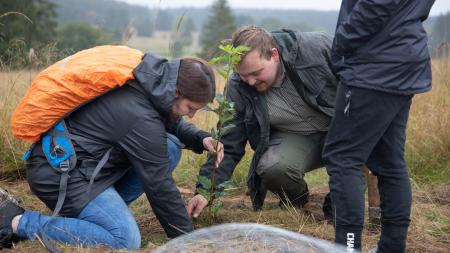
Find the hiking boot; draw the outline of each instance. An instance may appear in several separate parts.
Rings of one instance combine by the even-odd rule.
[[[20,206],[18,201],[4,189],[0,188],[0,250],[4,248],[11,248],[12,244],[20,240],[20,238],[14,234],[11,225],[12,220],[15,216],[20,215],[24,213],[24,209]]]

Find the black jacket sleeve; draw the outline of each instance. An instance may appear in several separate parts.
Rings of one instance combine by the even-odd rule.
[[[174,237],[193,230],[193,228],[187,213],[184,203],[172,177],[169,167],[168,160],[166,132],[165,128],[160,118],[156,116],[143,115],[130,129],[126,135],[122,137],[119,143],[125,152],[134,169],[142,180],[145,192],[155,214],[165,231],[169,237]]]
[[[346,8],[350,13],[347,17],[337,28],[335,36],[335,42],[334,44],[336,53],[342,56],[348,55],[350,54],[362,46],[381,30],[400,6],[403,0],[360,0],[354,3],[353,9],[351,6],[343,6],[340,8]]]
[[[209,136],[210,136],[210,134],[197,128],[196,126],[190,123],[189,123],[183,119],[181,119],[178,123],[173,131],[170,132],[174,134],[174,135],[178,137],[183,144],[185,144],[187,148],[197,153],[202,153],[205,149],[203,145],[203,139]]]
[[[244,101],[237,91],[238,80],[231,79],[228,89],[227,98],[230,101],[234,102],[236,111],[234,118],[224,124],[231,124],[236,125],[224,135],[221,141],[224,146],[224,158],[219,166],[216,170],[216,185],[221,183],[230,179],[237,165],[245,153],[245,147],[247,140],[246,130],[244,121],[245,111]],[[215,163],[215,157],[211,155],[208,155],[207,161],[201,168],[199,174],[206,177],[211,178],[211,173]],[[200,187],[199,183],[196,187]]]

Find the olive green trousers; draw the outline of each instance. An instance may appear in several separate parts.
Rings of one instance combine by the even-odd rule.
[[[322,158],[322,151],[326,135],[326,132],[321,132],[309,135],[304,135],[293,133],[281,132],[280,131],[272,133],[267,150],[263,154],[257,166],[256,171],[268,189],[279,196],[283,200],[286,196],[293,204],[301,202],[300,206],[307,202],[308,189],[304,177],[305,173],[321,167],[323,167]],[[306,197],[306,201],[301,199]]]

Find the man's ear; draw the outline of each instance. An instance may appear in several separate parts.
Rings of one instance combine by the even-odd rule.
[[[274,61],[278,63],[280,61],[280,57],[279,54],[278,49],[274,47],[274,48],[271,49],[272,55],[272,59],[273,57]]]

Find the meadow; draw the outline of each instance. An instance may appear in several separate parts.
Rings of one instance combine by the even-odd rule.
[[[413,188],[413,200],[412,221],[409,232],[407,246],[408,252],[450,252],[450,59],[433,60],[433,91],[415,96],[411,110],[407,132],[407,140],[405,153],[410,171]],[[249,198],[245,194],[247,169],[251,160],[252,152],[248,147],[248,151],[237,168],[232,179],[235,185],[230,196],[223,199],[224,204],[215,223],[248,222],[270,225],[327,240],[333,240],[333,227],[324,220],[321,209],[324,197],[328,189],[328,176],[323,168],[307,174],[306,179],[310,186],[310,201],[302,210],[291,207],[280,209],[275,195],[269,195],[262,212],[253,212]],[[24,207],[50,214],[49,210],[31,193],[27,184],[24,164],[20,159],[28,144],[24,143],[13,137],[9,129],[10,117],[15,107],[39,70],[34,69],[10,70],[4,66],[0,73],[0,184],[22,200]],[[147,252],[168,240],[151,210],[146,198],[142,196],[131,206],[140,227],[143,240],[141,252]],[[184,150],[181,162],[174,173],[175,180],[186,202],[193,196],[198,171],[205,159],[205,154],[197,155]],[[14,249],[1,251],[3,252],[47,252],[38,240],[18,243]],[[201,111],[191,121],[199,127],[207,131],[217,122],[213,114]],[[378,239],[379,227],[367,225],[363,237],[364,251],[374,247]],[[98,247],[93,249],[60,245],[67,252],[110,252],[109,249]],[[196,228],[208,226],[205,215],[194,221]],[[218,76],[219,87],[223,87],[223,81]]]

